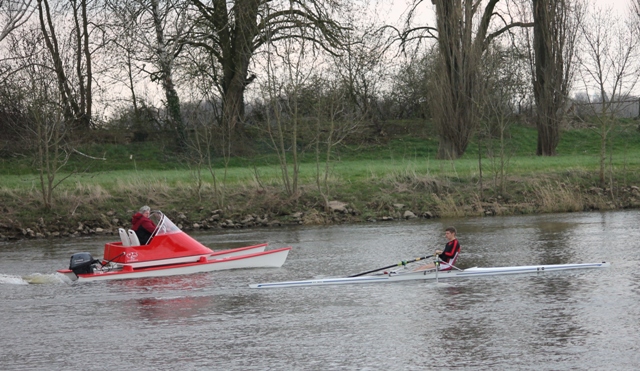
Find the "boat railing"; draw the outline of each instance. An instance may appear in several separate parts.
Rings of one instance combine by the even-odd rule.
[[[151,213],[150,218],[152,220],[157,218],[156,225],[155,229],[154,230],[149,239],[150,240],[158,234],[163,223],[165,216],[161,211],[157,210]]]

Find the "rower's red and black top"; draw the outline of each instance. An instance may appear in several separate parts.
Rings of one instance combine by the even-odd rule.
[[[439,255],[440,260],[447,263],[454,264],[456,258],[460,251],[460,245],[457,239],[453,239],[446,244],[444,251]]]

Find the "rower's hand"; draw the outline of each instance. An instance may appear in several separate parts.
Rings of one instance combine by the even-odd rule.
[[[435,253],[437,255],[442,254],[442,250],[436,250]]]

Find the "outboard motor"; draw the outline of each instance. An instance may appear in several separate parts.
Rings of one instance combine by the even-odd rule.
[[[69,269],[73,271],[76,275],[81,274],[86,274],[93,273],[96,266],[96,263],[100,265],[100,260],[94,260],[90,253],[86,252],[79,252],[81,253],[76,253],[71,256]]]

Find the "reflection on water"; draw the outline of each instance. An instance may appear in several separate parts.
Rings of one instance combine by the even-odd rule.
[[[563,222],[550,222],[538,220],[533,226],[536,234],[534,240],[538,242],[534,246],[535,251],[540,257],[542,264],[563,264],[560,262],[569,262],[574,261],[575,257],[573,253],[574,249],[570,245],[572,239],[572,235],[580,227],[579,223]]]
[[[148,298],[138,299],[123,303],[123,308],[127,314],[138,317],[153,323],[170,322],[180,322],[190,318],[197,317],[201,311],[206,310],[211,304],[212,298],[205,296],[186,296],[175,298]]]
[[[195,234],[196,239],[217,250],[268,241],[272,247],[294,246],[282,269],[235,270],[183,276],[75,284],[63,283],[53,271],[67,266],[71,253],[85,250],[98,257],[109,238],[27,241],[0,245],[0,324],[3,330],[0,362],[5,370],[87,369],[87,359],[106,359],[109,368],[161,370],[188,369],[286,370],[463,369],[604,369],[633,370],[640,362],[640,347],[635,343],[640,329],[640,231],[637,227],[638,211],[604,213],[583,213],[531,216],[437,220],[345,226],[221,231]],[[560,272],[526,275],[483,277],[453,281],[314,287],[262,291],[247,288],[249,283],[347,275],[421,256],[445,245],[443,229],[455,224],[462,247],[459,266],[500,266],[613,261],[612,269]],[[83,357],[68,357],[70,349]]]
[[[204,289],[215,283],[209,274],[194,274],[193,275],[183,276],[153,277],[129,280],[120,280],[106,281],[105,283],[110,290],[122,292],[142,292],[150,290],[157,292],[186,291],[194,291]]]

